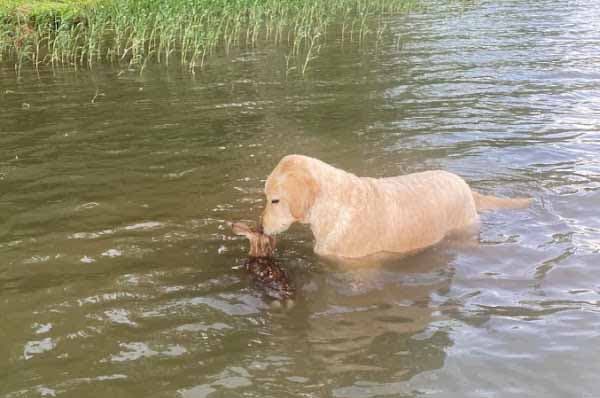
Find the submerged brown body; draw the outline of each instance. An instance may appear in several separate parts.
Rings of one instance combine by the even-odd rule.
[[[265,292],[269,296],[278,300],[283,300],[291,298],[294,293],[294,289],[290,284],[287,273],[278,265],[272,256],[275,249],[275,239],[256,230],[243,223],[237,222],[229,224],[235,234],[245,236],[250,242],[249,258],[244,262],[244,268],[252,277],[255,283],[259,285]]]

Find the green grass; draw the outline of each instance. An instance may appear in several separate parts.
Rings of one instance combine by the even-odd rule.
[[[325,37],[330,34],[332,25],[338,26],[337,33],[341,39],[362,42],[370,38],[378,40],[385,29],[382,17],[402,12],[417,5],[417,0],[163,0],[91,0],[35,1],[0,0],[0,62],[13,62],[18,73],[24,65],[67,65],[90,68],[99,63],[125,63],[142,71],[149,62],[171,65],[175,63],[187,67],[193,74],[214,52],[272,44],[284,46],[290,51],[287,60],[293,59],[297,70],[304,75],[311,60],[317,56]]]

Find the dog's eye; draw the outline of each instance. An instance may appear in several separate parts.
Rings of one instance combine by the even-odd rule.
[[[273,204],[275,204],[279,203],[280,200],[278,199],[274,199],[270,202]]]

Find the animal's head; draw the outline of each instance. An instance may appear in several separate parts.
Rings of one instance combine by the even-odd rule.
[[[245,236],[250,242],[250,247],[249,256],[254,257],[268,257],[272,255],[275,248],[276,243],[274,238],[254,229],[243,223],[239,222],[235,222],[233,223],[228,223],[234,233],[237,235]]]
[[[319,192],[319,186],[316,180],[310,172],[305,158],[297,155],[289,155],[282,159],[267,179],[265,186],[266,203],[262,218],[262,226],[265,234],[270,235],[280,233],[286,230],[295,222],[307,223],[310,211]]]

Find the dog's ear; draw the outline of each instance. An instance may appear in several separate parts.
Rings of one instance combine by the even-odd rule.
[[[311,207],[312,207],[319,192],[319,186],[314,177],[304,170],[295,170],[289,172],[285,181],[287,195],[291,213],[294,218],[301,221],[305,220]]]

